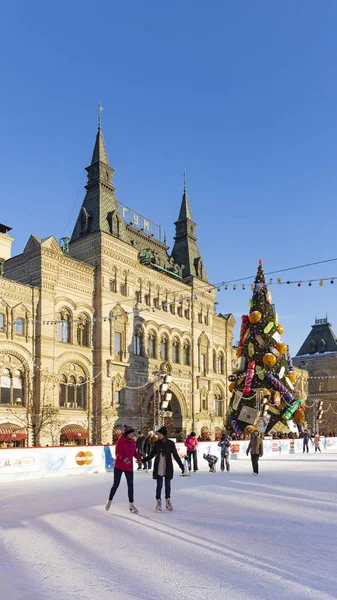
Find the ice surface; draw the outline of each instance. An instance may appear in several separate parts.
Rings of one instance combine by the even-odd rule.
[[[231,461],[231,473],[200,473],[183,479],[176,472],[172,487],[173,512],[155,513],[155,484],[150,474],[135,471],[135,503],[140,511],[139,516],[129,513],[124,477],[108,514],[104,509],[112,479],[112,473],[1,484],[0,505],[0,600],[116,600],[136,599],[159,600],[208,600],[216,598],[230,600],[331,600],[337,598],[336,533],[337,521],[337,455],[295,455],[260,461],[261,475],[253,477],[249,461]]]

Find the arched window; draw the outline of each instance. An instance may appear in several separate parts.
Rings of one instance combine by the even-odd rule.
[[[213,370],[215,374],[217,371],[217,365],[216,356],[216,352],[217,351],[213,350]]]
[[[23,369],[14,368],[3,368],[0,372],[0,404],[4,404],[16,406],[25,406],[24,385],[24,373]]]
[[[166,361],[168,360],[168,339],[166,335],[164,335],[161,337],[160,344],[160,356],[161,360]]]
[[[223,417],[224,415],[224,407],[223,396],[221,390],[217,385],[214,390],[214,415],[217,417]]]
[[[66,376],[62,374],[60,377],[59,399],[59,403],[60,407],[65,407],[66,403],[66,390],[67,380]]]
[[[172,361],[175,363],[179,363],[180,361],[180,343],[178,338],[174,338],[172,344]]]
[[[87,394],[88,390],[86,377],[82,368],[78,365],[70,363],[64,368],[64,372],[60,375],[59,396],[59,407],[66,409],[86,409],[87,403]]]
[[[189,342],[187,341],[185,341],[183,345],[183,364],[187,366],[190,366],[191,360],[191,347]]]
[[[89,347],[90,343],[89,342],[89,317],[85,314],[81,314],[79,317],[79,322],[77,325],[77,341],[80,346],[82,346]]]
[[[224,356],[222,352],[220,352],[218,358],[218,373],[223,374],[224,374]]]
[[[0,314],[0,333],[4,332],[5,318],[3,314],[1,312]]]
[[[58,321],[57,337],[59,342],[67,343],[71,343],[71,315],[68,309],[62,309],[58,316]]]
[[[110,330],[110,351],[111,355],[115,361],[123,361],[126,357],[126,341],[127,315],[121,306],[117,305],[109,314]]]
[[[148,354],[149,358],[156,358],[156,334],[152,331],[151,331],[148,336]]]
[[[137,328],[134,333],[133,340],[133,353],[138,356],[142,356],[143,338],[143,334],[141,329]]]
[[[207,391],[204,387],[204,389],[202,389],[200,394],[201,406],[201,411],[206,412],[208,411],[208,402]]]

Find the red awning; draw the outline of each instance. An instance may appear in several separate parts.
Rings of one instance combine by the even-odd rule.
[[[7,441],[19,441],[23,440],[27,438],[27,434],[24,429],[15,424],[9,423],[0,423],[0,442]]]
[[[67,425],[62,428],[61,433],[61,438],[72,439],[76,438],[79,439],[87,439],[89,436],[87,431],[80,425],[73,424],[75,425]]]

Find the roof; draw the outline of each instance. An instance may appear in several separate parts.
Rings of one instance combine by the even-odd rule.
[[[5,234],[9,232],[9,231],[13,229],[12,228],[3,224],[0,223],[0,233],[4,233]]]
[[[321,355],[329,353],[337,352],[337,338],[327,318],[322,319],[316,319],[311,331],[300,348],[296,356],[313,355],[317,353]]]

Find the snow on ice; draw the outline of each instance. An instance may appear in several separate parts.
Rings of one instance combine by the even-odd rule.
[[[173,481],[172,498],[174,512],[155,513],[155,484],[150,474],[135,471],[135,503],[140,511],[139,516],[129,513],[124,477],[108,514],[104,509],[112,479],[112,473],[1,484],[0,507],[0,600],[125,600],[129,599],[174,600],[216,598],[232,600],[331,600],[337,598],[336,544],[337,514],[337,455],[295,455],[260,461],[261,475],[253,477],[249,461],[231,461],[231,472],[211,474],[204,471],[183,479],[176,473]]]

